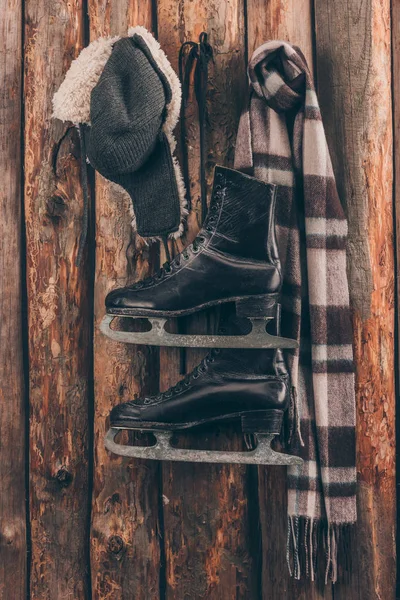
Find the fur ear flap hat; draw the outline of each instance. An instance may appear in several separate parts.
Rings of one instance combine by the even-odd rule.
[[[90,164],[106,178],[122,186],[132,198],[138,233],[144,237],[177,237],[183,232],[183,219],[187,213],[184,186],[179,166],[173,154],[176,143],[172,132],[178,120],[181,102],[181,87],[177,76],[155,38],[144,27],[135,27],[128,30],[128,38],[100,38],[84,49],[72,64],[63,82],[53,98],[53,116],[64,121],[68,120],[80,125],[81,140],[85,143]]]

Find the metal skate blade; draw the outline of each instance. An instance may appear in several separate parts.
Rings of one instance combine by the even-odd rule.
[[[129,343],[141,345],[183,347],[226,348],[261,348],[265,349],[272,348],[291,349],[299,347],[297,341],[269,334],[265,328],[269,318],[250,318],[252,329],[247,335],[235,335],[229,336],[223,335],[183,334],[167,332],[165,328],[167,318],[148,318],[152,326],[151,331],[128,332],[111,329],[111,323],[116,315],[105,314],[100,326],[101,332],[114,341],[122,343]],[[124,318],[142,319],[143,317],[125,317]]]
[[[155,460],[207,463],[249,464],[266,465],[300,465],[304,462],[301,458],[274,451],[271,447],[271,442],[275,435],[267,435],[255,434],[257,444],[254,449],[247,451],[196,450],[192,449],[181,449],[172,447],[170,443],[172,432],[152,432],[156,439],[156,444],[152,446],[130,446],[117,443],[115,439],[121,429],[110,428],[105,437],[105,447],[113,453],[121,456]]]

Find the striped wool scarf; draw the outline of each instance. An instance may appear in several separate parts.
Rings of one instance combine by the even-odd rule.
[[[288,531],[287,554],[289,569],[296,579],[305,574],[314,580],[316,574],[318,546],[322,540],[326,557],[325,580],[336,581],[338,573],[338,558],[343,562],[352,523],[356,522],[355,403],[351,324],[346,266],[346,248],[347,224],[338,195],[313,80],[304,57],[299,49],[285,42],[271,41],[262,45],[254,52],[248,67],[250,91],[248,104],[241,117],[236,145],[235,168],[253,175],[266,182],[277,184],[277,233],[283,270],[282,307],[282,335],[299,340],[299,350],[289,353],[287,357],[292,383],[292,400],[289,412],[289,443],[292,453],[303,457],[304,464],[288,468]]]

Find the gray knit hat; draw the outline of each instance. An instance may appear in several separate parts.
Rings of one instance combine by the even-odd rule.
[[[143,39],[137,35],[117,41],[97,84],[92,92],[90,109],[91,127],[87,150],[90,162],[102,175],[124,187],[132,197],[138,232],[145,237],[164,236],[178,230],[180,222],[180,207],[178,187],[169,143],[162,127],[166,117],[166,107],[171,101],[172,91],[166,78],[158,66]]]
[[[178,120],[181,100],[180,81],[158,43],[150,33],[141,26],[128,30],[128,38],[101,38],[82,51],[71,67],[53,100],[54,116],[62,119],[84,124],[87,155],[92,166],[108,179],[122,186],[132,198],[138,233],[145,237],[178,236],[183,230],[182,222],[186,212],[185,192],[179,166],[173,154],[176,144],[172,132]]]

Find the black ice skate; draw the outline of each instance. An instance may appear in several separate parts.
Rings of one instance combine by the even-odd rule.
[[[101,326],[101,331],[114,340],[126,343],[165,346],[248,348],[297,348],[297,341],[271,335],[266,330],[266,322],[276,318],[281,284],[281,272],[275,234],[275,193],[276,187],[234,170],[216,166],[213,190],[209,212],[203,226],[195,240],[180,254],[170,262],[165,263],[159,273],[131,286],[114,290],[106,298],[106,314]],[[229,302],[235,302],[237,316],[249,318],[252,323],[252,332],[244,336],[188,335],[167,332],[164,327],[168,318],[188,315],[206,308]],[[152,330],[144,332],[124,332],[111,329],[111,322],[115,316],[139,318],[147,317],[152,322]]]
[[[271,440],[280,433],[284,411],[288,408],[289,398],[289,379],[280,350],[274,352],[266,350],[225,350],[213,349],[194,370],[176,385],[165,392],[153,397],[147,397],[115,406],[110,415],[110,429],[106,436],[105,445],[113,453],[124,456],[161,460],[196,462],[291,465],[302,463],[302,459],[271,450]],[[170,440],[174,432],[235,421],[240,422],[243,434],[255,434],[257,442],[255,449],[241,452],[206,450],[181,449],[171,446]],[[117,443],[115,439],[121,429],[153,432],[157,443],[152,446],[130,446]]]

